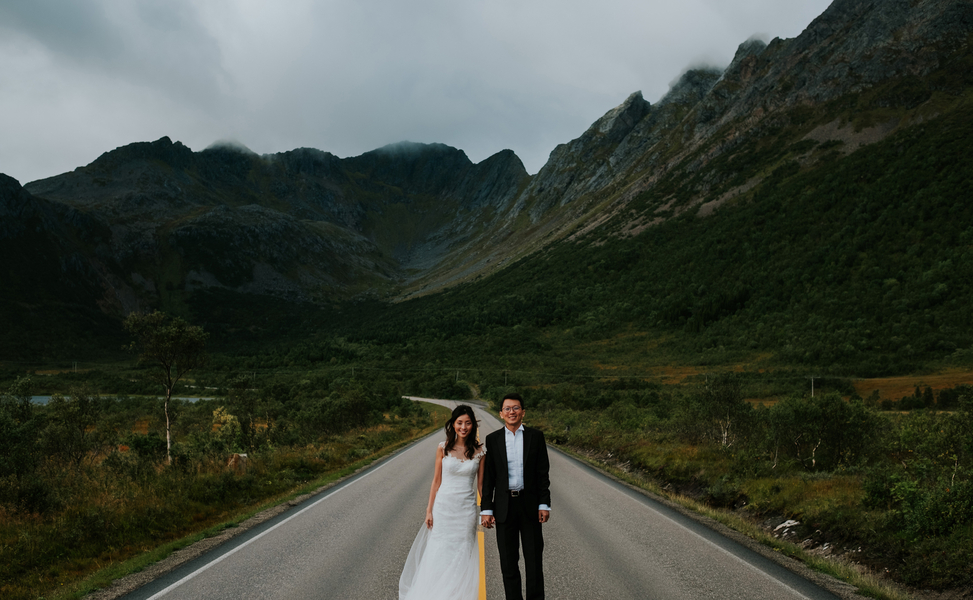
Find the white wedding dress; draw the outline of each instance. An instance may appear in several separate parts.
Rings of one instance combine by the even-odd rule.
[[[478,522],[476,490],[479,463],[486,451],[484,445],[471,460],[462,460],[450,455],[444,456],[442,463],[442,480],[433,505],[433,526],[431,530],[422,525],[407,558],[399,583],[399,600],[477,600],[479,589],[479,554],[476,534]],[[439,447],[444,448],[446,442],[441,442]]]

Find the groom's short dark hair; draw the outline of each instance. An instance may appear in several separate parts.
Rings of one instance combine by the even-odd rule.
[[[525,410],[525,404],[523,399],[519,393],[507,393],[503,398],[501,402],[501,408],[503,405],[504,401],[508,399],[515,400],[519,402],[522,410]]]

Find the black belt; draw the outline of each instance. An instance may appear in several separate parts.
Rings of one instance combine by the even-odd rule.
[[[523,490],[509,490],[509,493],[511,497],[518,497],[523,494]]]

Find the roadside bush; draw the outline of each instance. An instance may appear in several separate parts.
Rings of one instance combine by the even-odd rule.
[[[36,474],[30,474],[19,479],[14,490],[14,498],[15,504],[23,513],[42,515],[53,513],[62,508],[63,503],[56,489],[52,483]]]
[[[730,475],[724,475],[706,488],[706,499],[711,505],[726,508],[732,508],[743,496],[739,482],[735,478]]]
[[[877,429],[876,415],[860,398],[844,401],[836,392],[812,397],[787,397],[763,413],[765,451],[775,465],[782,461],[792,460],[806,469],[824,471],[858,464],[866,458]]]
[[[904,531],[914,540],[927,536],[947,536],[956,528],[973,522],[973,483],[969,479],[969,474],[964,473],[965,479],[958,481],[940,481],[933,485],[918,486],[911,482],[902,482],[898,485],[905,490],[901,495],[901,518]]]
[[[46,456],[72,464],[76,468],[80,468],[84,462],[92,458],[113,441],[114,432],[106,430],[101,422],[101,417],[106,403],[111,401],[97,396],[85,385],[71,388],[68,395],[54,394],[45,409],[47,420],[45,428],[41,431],[39,441]]]
[[[956,528],[944,538],[928,537],[910,541],[898,548],[901,564],[898,575],[904,583],[933,589],[966,588],[973,584],[973,570],[969,569],[973,561],[973,524]]]
[[[129,447],[130,451],[135,454],[138,458],[151,461],[161,461],[166,456],[166,440],[157,432],[153,431],[145,435],[134,433],[124,436],[120,441],[121,444]]]

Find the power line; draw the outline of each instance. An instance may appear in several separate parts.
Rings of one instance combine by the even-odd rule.
[[[666,379],[674,377],[670,374],[653,372],[627,375],[615,374],[586,374],[509,369],[495,369],[475,367],[454,367],[450,366],[434,367],[369,367],[357,365],[339,365],[302,368],[255,368],[200,370],[199,374],[233,373],[239,371],[250,372],[252,379],[257,374],[304,374],[311,375],[324,372],[350,371],[354,378],[356,371],[362,372],[403,373],[455,372],[457,380],[461,372],[500,375],[514,375],[557,378],[566,380],[575,379],[609,380],[654,379]],[[812,379],[812,386],[814,379],[829,381],[859,381],[867,379],[855,376],[787,375],[764,376],[760,373],[727,371],[727,373],[744,376],[745,380],[756,382],[790,381]],[[68,366],[62,367],[61,372],[83,370],[87,366],[103,369],[106,365],[99,363],[85,363],[78,361],[68,361]],[[34,362],[22,361],[1,361],[0,366],[14,364],[52,367]],[[715,372],[703,372],[686,375],[683,379],[718,374]],[[132,368],[140,368],[133,364]]]

